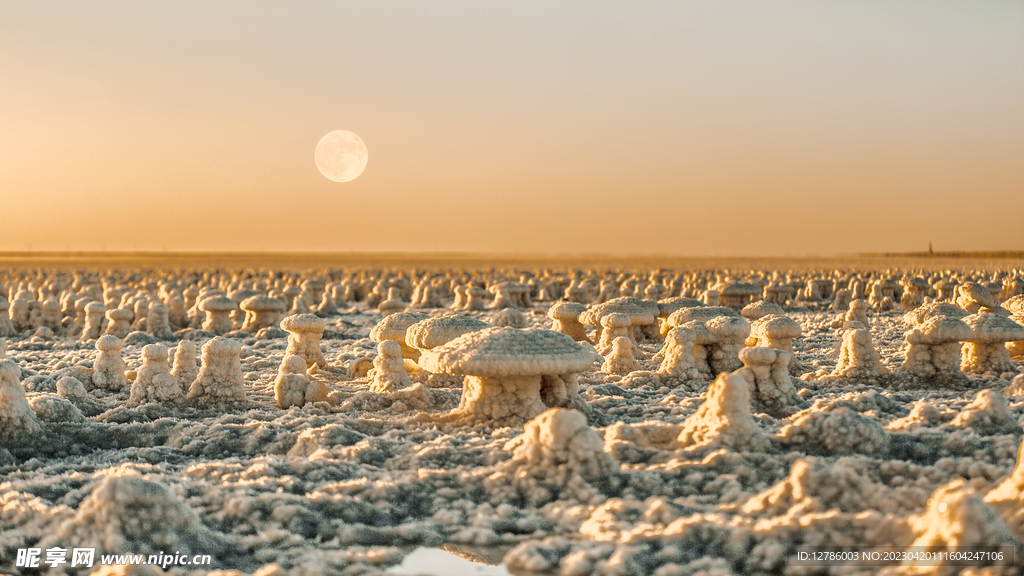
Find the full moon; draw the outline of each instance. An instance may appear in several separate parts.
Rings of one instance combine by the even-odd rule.
[[[368,153],[366,145],[358,135],[350,131],[344,130],[335,130],[324,135],[317,144],[315,151],[315,162],[320,172],[327,178],[335,182],[348,182],[358,177],[364,170],[368,161]]]

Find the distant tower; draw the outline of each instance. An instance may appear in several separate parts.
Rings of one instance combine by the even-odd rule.
[[[932,247],[932,243],[933,242],[929,241],[929,255],[934,255],[934,252]]]

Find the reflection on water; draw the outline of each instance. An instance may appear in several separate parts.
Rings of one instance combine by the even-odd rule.
[[[441,548],[418,547],[406,556],[401,564],[391,567],[385,571],[386,574],[407,576],[513,576],[501,562],[507,548],[470,548],[447,544]]]

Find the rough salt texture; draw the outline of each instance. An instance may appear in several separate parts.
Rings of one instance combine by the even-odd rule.
[[[830,456],[859,453],[866,454],[882,454],[889,448],[889,439],[883,427],[875,420],[864,416],[847,407],[842,407],[830,412],[806,411],[794,416],[792,423],[784,426],[779,433],[779,440],[782,445],[792,449],[798,449],[806,453]]]
[[[769,441],[761,432],[751,414],[749,384],[743,377],[735,374],[722,374],[709,386],[705,402],[684,422],[677,441],[684,447],[691,449],[726,447],[734,450],[761,451],[768,449],[770,445]]]

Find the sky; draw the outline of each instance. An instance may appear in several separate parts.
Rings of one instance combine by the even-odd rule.
[[[336,251],[721,256],[772,256],[927,250],[1024,250],[1024,2],[1014,1],[619,1],[258,2],[0,1],[0,250]],[[352,182],[334,183],[319,173],[312,154],[321,136],[336,129],[358,133],[370,151],[366,170]]]

